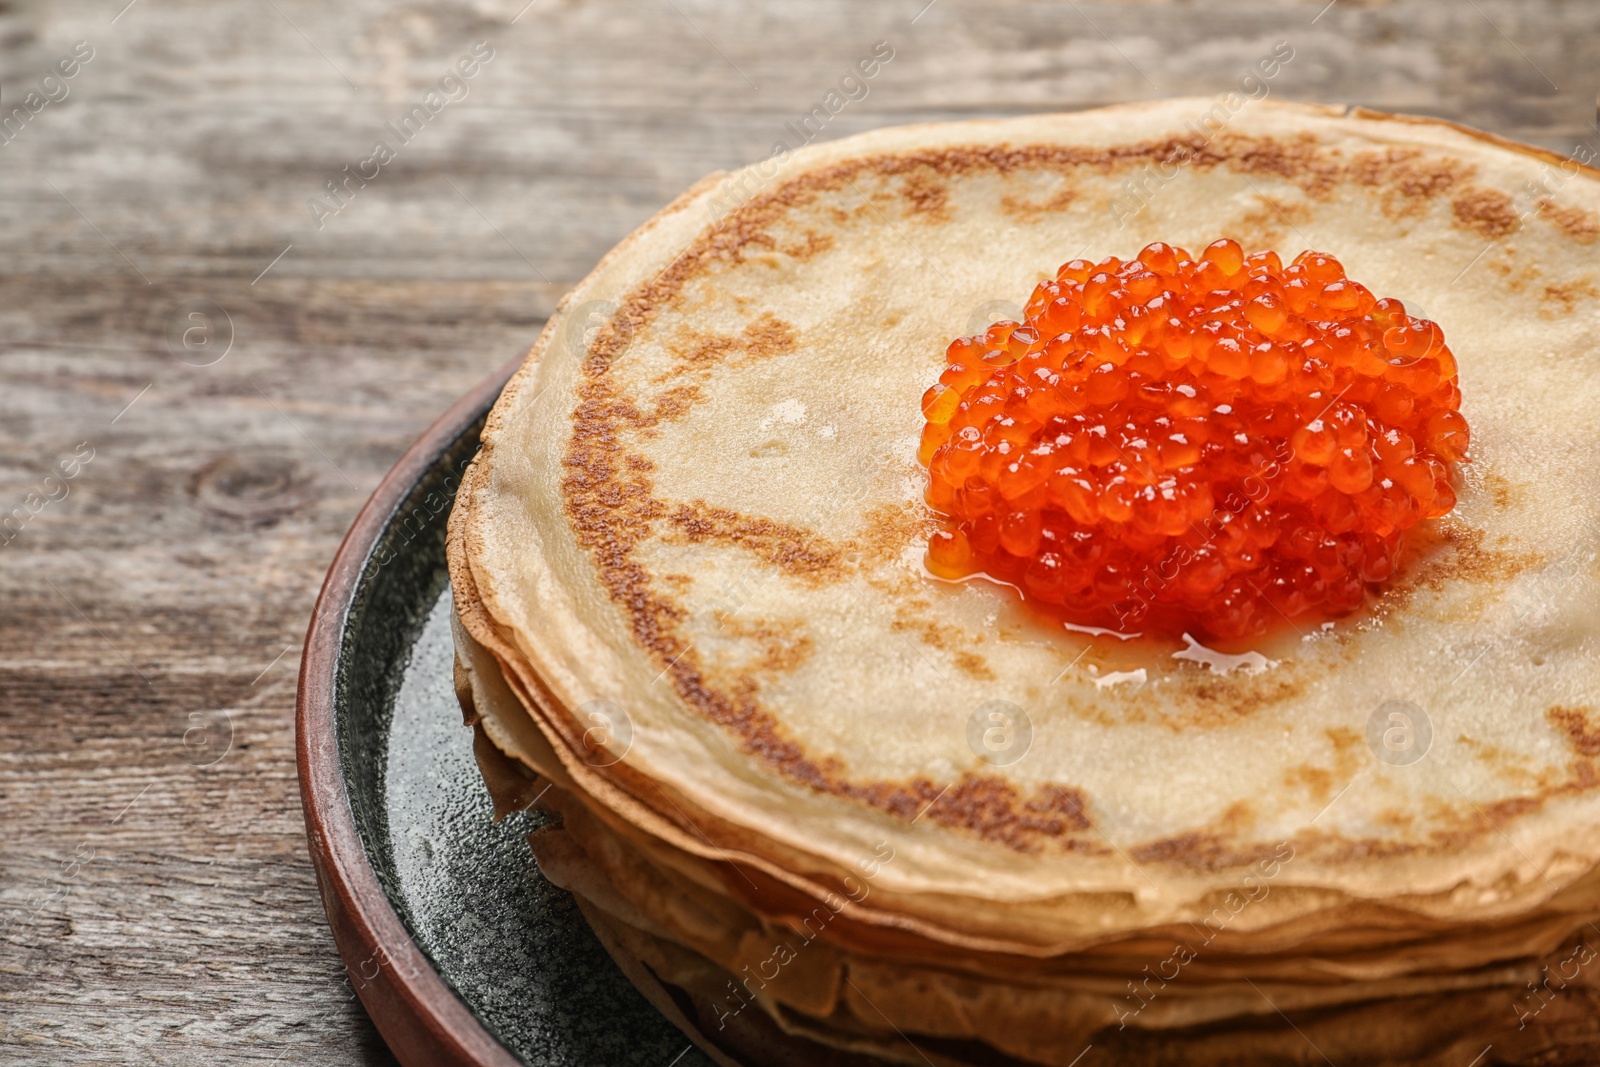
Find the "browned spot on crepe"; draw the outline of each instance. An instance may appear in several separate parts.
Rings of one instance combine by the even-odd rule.
[[[1002,196],[1000,204],[1003,213],[1024,221],[1035,222],[1045,215],[1067,210],[1076,198],[1076,193],[1071,187],[1066,187],[1041,200],[1028,199],[1008,194]]]
[[[703,334],[685,329],[669,348],[675,358],[672,368],[652,380],[658,384],[675,381],[689,375],[704,380],[714,369],[724,365],[738,366],[760,361],[794,350],[798,340],[797,333],[791,325],[766,312],[746,326],[740,335]]]
[[[930,173],[918,171],[906,175],[900,189],[908,204],[908,209],[913,216],[925,216],[929,222],[943,221],[949,217],[948,186]]]
[[[1588,757],[1600,756],[1600,730],[1591,721],[1591,708],[1554,706],[1547,711],[1546,716],[1551,725],[1563,733],[1569,744],[1578,755]]]
[[[1600,239],[1600,218],[1593,213],[1579,208],[1564,206],[1549,198],[1542,198],[1538,203],[1541,217],[1546,218],[1559,228],[1569,237],[1585,245],[1594,243],[1596,239]]]
[[[1560,305],[1560,314],[1570,315],[1581,302],[1600,296],[1600,291],[1590,279],[1586,278],[1580,280],[1566,283],[1544,285],[1542,294],[1546,302]]]
[[[1516,232],[1521,222],[1510,195],[1496,188],[1473,187],[1459,195],[1452,203],[1453,214],[1457,222],[1490,240],[1502,238]]]

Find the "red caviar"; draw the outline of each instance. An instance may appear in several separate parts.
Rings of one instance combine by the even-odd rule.
[[[1278,620],[1345,616],[1396,573],[1406,531],[1455,507],[1451,464],[1466,459],[1469,431],[1461,413],[1455,361],[1436,323],[1410,316],[1398,300],[1376,298],[1329,255],[1307,250],[1286,267],[1272,250],[1246,255],[1237,241],[1213,242],[1196,261],[1184,249],[1153,243],[1132,260],[1071,261],[1035,289],[1022,323],[1003,321],[948,346],[947,367],[923,398],[924,428],[919,456],[931,474],[926,499],[946,519],[930,539],[926,566],[945,579],[982,573],[1017,586],[1024,595],[1079,622],[1227,640],[1259,635]]]

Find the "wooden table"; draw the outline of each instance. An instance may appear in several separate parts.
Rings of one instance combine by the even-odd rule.
[[[867,94],[829,121],[827,137],[908,121],[1060,109],[1229,88],[1280,39],[1296,51],[1271,88],[1276,95],[1437,114],[1560,150],[1593,143],[1600,6],[1586,0],[1043,3],[964,0],[740,4],[693,0],[513,0],[197,3],[178,0],[0,1],[0,111],[31,109],[0,144],[0,522],[0,739],[0,1062],[32,1064],[393,1063],[343,981],[306,855],[292,749],[295,670],[311,601],[339,538],[375,482],[417,433],[469,385],[530,342],[558,297],[618,239],[704,172],[758,159],[882,39],[895,51]],[[389,130],[479,43],[474,77],[446,83],[442,107],[405,142]],[[367,173],[334,202],[323,184]],[[370,162],[377,139],[395,151],[382,166]],[[74,76],[41,83],[63,59]]]

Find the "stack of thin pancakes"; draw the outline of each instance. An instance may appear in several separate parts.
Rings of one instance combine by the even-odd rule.
[[[697,185],[620,245],[565,299],[492,413],[450,521],[449,558],[457,615],[458,687],[500,810],[532,804],[560,816],[531,840],[544,874],[572,891],[597,934],[636,984],[721,1064],[1455,1064],[1600,1062],[1600,752],[1596,430],[1600,428],[1600,181],[1582,163],[1435,122],[1225,97],[1020,119],[891,129],[803,149]],[[1287,633],[1251,656],[1130,645],[1046,622],[993,582],[932,580],[921,566],[930,521],[917,453],[922,393],[938,376],[947,342],[1007,317],[1062,261],[1132,255],[1156,239],[1195,250],[1222,235],[1291,256],[1307,246],[1337,255],[1353,278],[1442,324],[1456,357],[1473,446],[1454,512],[1417,537],[1407,569],[1361,616]]]

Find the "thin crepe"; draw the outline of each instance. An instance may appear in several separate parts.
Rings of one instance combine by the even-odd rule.
[[[1600,415],[1593,243],[1600,230],[1600,186],[1592,172],[1446,124],[1265,102],[1249,105],[1203,138],[1211,101],[1182,100],[1078,114],[878,130],[699,184],[617,248],[566,299],[495,408],[451,519],[450,556],[462,629],[491,651],[558,768],[618,818],[691,855],[756,870],[804,894],[834,893],[893,841],[857,918],[949,944],[1050,955],[1207,914],[1252,878],[1272,889],[1229,923],[1238,935],[1297,922],[1337,930],[1364,901],[1436,921],[1501,921],[1588,887],[1600,850],[1600,726],[1588,702],[1596,687],[1595,469],[1587,455]],[[915,454],[921,392],[937,376],[946,342],[1000,317],[1067,258],[1131,255],[1152,239],[1197,247],[1222,234],[1291,254],[1308,245],[1338,254],[1354,278],[1441,321],[1457,357],[1475,449],[1456,511],[1370,617],[1294,640],[1260,673],[1219,675],[1183,659],[1144,663],[1145,681],[1108,684],[1127,659],[1116,647],[1035,623],[1003,588],[933,582],[919,568],[927,520]],[[1365,739],[1373,711],[1393,700],[1419,707],[1431,724],[1432,749],[1409,766],[1383,762]],[[1032,741],[1017,762],[992,766],[967,740],[973,714],[998,699],[1025,710]],[[625,758],[596,760],[583,741],[596,700],[625,711]]]

